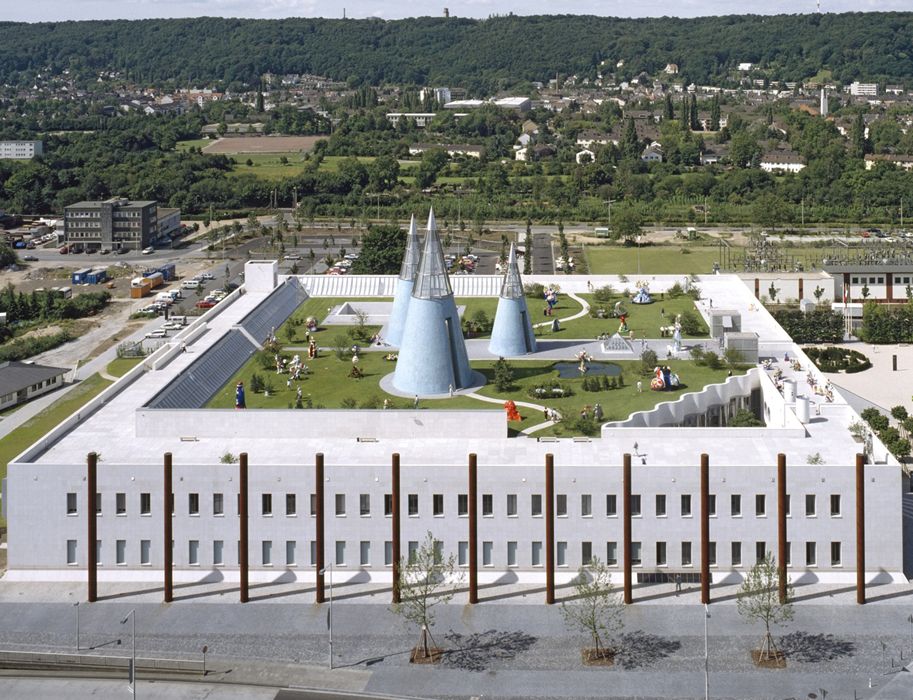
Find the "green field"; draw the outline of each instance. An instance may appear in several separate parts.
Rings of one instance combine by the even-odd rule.
[[[135,358],[118,358],[111,361],[106,368],[106,372],[110,375],[116,377],[121,377],[146,358],[140,357]]]
[[[196,139],[180,141],[176,143],[175,150],[180,151],[186,151],[192,148],[202,148],[214,142],[213,141],[205,138]]]
[[[617,246],[586,246],[585,253],[590,274],[622,274],[630,276],[638,274],[638,268],[644,274],[710,274],[713,269],[713,263],[719,261],[719,249],[715,246],[698,247],[684,246],[663,246],[657,245],[638,248]]]

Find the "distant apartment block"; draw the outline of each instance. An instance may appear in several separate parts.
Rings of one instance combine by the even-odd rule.
[[[877,84],[871,83],[866,83],[852,82],[849,87],[849,91],[852,96],[877,96],[878,92]]]
[[[23,141],[0,141],[0,159],[6,159],[27,160],[31,159],[37,155],[43,154],[43,141],[38,141],[27,140]]]
[[[426,127],[435,118],[436,114],[432,112],[424,113],[408,113],[392,112],[386,114],[386,119],[395,127],[399,125],[400,121],[404,119],[414,121],[416,126],[420,128]]]
[[[91,250],[107,249],[112,250],[124,249],[133,250],[140,250],[150,245],[158,234],[157,202],[153,201],[133,201],[123,198],[113,198],[105,201],[85,201],[74,204],[65,208],[65,238],[68,243],[80,245]]]

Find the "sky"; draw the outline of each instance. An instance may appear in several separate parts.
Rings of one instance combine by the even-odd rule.
[[[449,7],[451,16],[484,18],[494,14],[588,14],[624,17],[648,17],[669,15],[686,17],[733,14],[777,14],[810,13],[816,11],[816,0],[653,0],[569,0],[562,2],[551,0],[433,0],[307,0],[31,0],[27,2],[0,0],[0,20],[32,22],[95,19],[126,19],[211,16],[265,18],[304,17],[342,17],[344,7],[347,17],[354,18],[377,17],[385,19],[396,19],[413,16],[442,16],[444,7]],[[823,12],[878,11],[911,11],[911,0],[820,0]]]

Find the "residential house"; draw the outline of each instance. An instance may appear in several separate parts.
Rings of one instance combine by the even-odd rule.
[[[878,163],[889,163],[904,170],[913,170],[913,156],[898,154],[870,154],[865,156],[865,166],[866,170],[870,170],[875,167]]]
[[[761,169],[767,172],[782,172],[797,173],[804,169],[806,166],[804,159],[801,155],[792,151],[778,151],[768,153],[762,156],[760,163]]]
[[[63,386],[63,377],[70,370],[24,362],[5,362],[0,365],[0,410],[4,410]]]

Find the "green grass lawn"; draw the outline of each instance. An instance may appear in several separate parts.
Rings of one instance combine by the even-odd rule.
[[[465,307],[461,318],[470,319],[479,311],[483,311],[492,324],[494,320],[498,303],[498,298],[490,297],[463,297],[455,299],[456,305]],[[527,296],[526,301],[531,321],[534,325],[540,322],[551,320],[542,314],[543,309],[548,305],[541,297]],[[574,315],[582,310],[582,306],[566,295],[560,295],[558,302],[555,307],[555,313],[558,317]],[[472,334],[472,338],[490,338],[490,332]],[[535,329],[536,334],[546,336],[550,333],[550,330],[542,329]]]
[[[673,325],[675,316],[689,309],[699,318],[703,332],[694,336],[683,334],[684,337],[708,337],[709,331],[695,308],[693,300],[687,296],[683,295],[676,298],[657,299],[654,303],[643,305],[634,304],[625,298],[624,305],[628,312],[627,324],[635,339],[652,338],[660,338],[659,326]],[[562,324],[562,330],[555,334],[548,330],[543,333],[544,337],[569,338],[594,338],[604,332],[613,333],[619,329],[620,320],[612,318],[601,319],[587,316]],[[600,306],[605,308],[610,314],[616,302],[624,298],[619,294],[614,296],[610,302],[603,304],[595,301],[592,294],[579,294],[594,308]],[[666,312],[664,317],[661,312]]]
[[[106,368],[106,372],[110,375],[117,377],[121,377],[146,358],[140,357],[135,358],[116,358],[109,363]]]
[[[236,163],[230,174],[237,176],[250,173],[259,179],[275,181],[299,175],[305,168],[305,163],[301,154],[297,152],[290,152],[286,153],[273,153],[239,154],[231,156],[235,159]],[[280,162],[283,157],[287,159],[286,163]],[[248,159],[252,165],[247,164]]]
[[[712,272],[713,263],[719,261],[719,249],[715,246],[645,246],[638,251],[636,247],[608,246],[595,246],[587,245],[585,251],[590,274],[624,274],[630,276],[638,274],[638,257],[640,270],[642,275],[659,274],[708,274]]]
[[[192,148],[202,148],[214,142],[213,140],[202,138],[200,139],[195,139],[180,141],[176,143],[175,150],[180,151],[186,151]]]
[[[358,299],[322,297],[311,297],[298,307],[284,324],[277,329],[276,335],[280,342],[286,345],[304,345],[307,331],[305,322],[308,317],[315,317],[318,322],[318,329],[313,335],[319,346],[329,347],[334,344],[334,338],[339,335],[354,330],[355,326],[322,325],[328,315],[328,310],[346,302],[356,302],[356,307]],[[392,302],[392,298],[379,297],[362,300],[372,302],[381,301]],[[365,331],[372,335],[379,330],[380,326],[366,326]],[[286,333],[289,327],[294,328],[294,333],[291,337]]]
[[[48,407],[0,440],[0,479],[5,478],[8,463],[62,421],[109,386],[111,382],[94,373]]]

